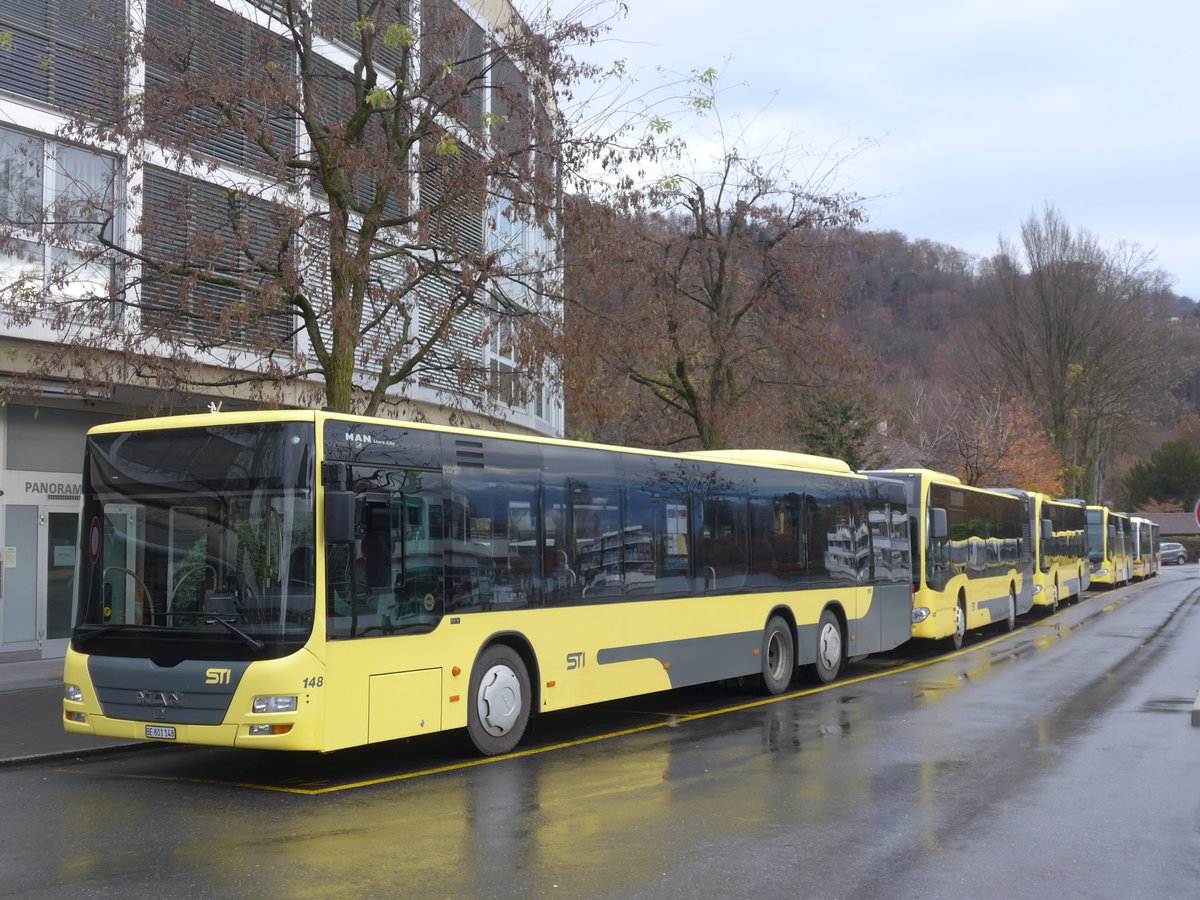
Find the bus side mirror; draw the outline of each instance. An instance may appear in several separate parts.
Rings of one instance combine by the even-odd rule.
[[[944,539],[948,537],[948,524],[947,513],[944,508],[939,508],[931,507],[929,511],[930,513],[930,538],[935,540],[940,539]]]
[[[355,495],[352,491],[338,490],[326,490],[324,497],[324,513],[325,539],[327,543],[353,543],[355,539]]]
[[[1041,524],[1042,532],[1042,537],[1045,542],[1052,538],[1054,533],[1052,520],[1048,519],[1044,519]]]

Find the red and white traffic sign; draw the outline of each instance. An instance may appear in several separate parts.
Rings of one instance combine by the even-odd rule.
[[[97,563],[100,553],[102,537],[101,534],[101,526],[98,517],[94,517],[90,525],[89,533],[88,550],[89,558],[92,564]]]

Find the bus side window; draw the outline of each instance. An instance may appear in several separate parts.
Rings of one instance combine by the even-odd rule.
[[[433,628],[443,615],[443,534],[441,477],[437,473],[383,468],[354,470],[353,483],[355,490],[355,541],[329,544],[326,550],[326,591],[329,638],[366,637]]]
[[[805,582],[803,532],[801,517],[801,498],[797,493],[752,495],[750,511],[751,539],[751,584],[758,590],[779,590],[800,585]]]
[[[368,590],[386,589],[392,587],[390,508],[386,506],[367,503],[363,511],[361,530],[361,547],[362,555],[361,584]]]
[[[422,471],[407,471],[404,475],[402,492],[392,493],[390,500],[389,564],[388,575],[394,596],[393,624],[400,627],[433,626],[444,612],[442,482],[439,474]]]
[[[344,543],[333,543],[326,546],[325,578],[327,610],[327,637],[332,638],[353,636],[353,610],[352,606],[354,553],[352,544]]]

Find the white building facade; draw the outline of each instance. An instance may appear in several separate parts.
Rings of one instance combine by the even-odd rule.
[[[173,286],[130,276],[129,259],[183,239],[174,228],[146,228],[146,223],[183,198],[191,210],[188,227],[198,240],[221,224],[204,218],[235,187],[250,186],[255,197],[270,193],[248,156],[254,150],[231,140],[200,140],[189,159],[145,149],[136,164],[102,136],[90,144],[78,129],[79,116],[111,102],[113,82],[135,96],[156,73],[135,53],[127,57],[112,51],[113,22],[126,30],[135,49],[156,21],[168,28],[181,11],[231,53],[251,53],[251,34],[274,28],[268,11],[286,9],[290,0],[10,0],[0,5],[0,291],[41,289],[65,300],[112,293],[103,315],[128,333],[141,327],[146,291],[160,290],[172,325],[205,338],[199,319],[171,306]],[[210,402],[230,407],[261,402],[247,386],[229,385],[181,392],[122,374],[86,389],[41,368],[29,385],[30,359],[52,353],[65,341],[86,340],[86,332],[65,328],[43,309],[32,316],[19,316],[19,295],[10,293],[0,331],[0,384],[20,385],[0,407],[0,662],[63,656],[69,639],[83,436],[95,424],[144,414],[204,411]],[[515,329],[478,303],[465,310],[447,344],[485,376],[466,391],[453,371],[411,379],[390,389],[389,413],[560,436],[563,428],[562,400],[550,377],[522,372]],[[493,190],[450,223],[459,239],[501,259],[530,260],[552,274],[562,254],[554,220],[533,228],[503,214],[503,192]],[[406,5],[416,32],[429,10],[452,2],[484,59],[497,40],[496,25],[513,14],[506,2],[474,4],[461,0],[412,0]],[[30,215],[30,210],[76,209],[84,195],[110,205],[98,231],[66,232]],[[284,357],[311,358],[314,350],[303,329],[283,316],[268,324]],[[236,355],[197,351],[196,363],[215,372],[263,364],[249,344]],[[271,395],[273,404],[305,405],[320,391],[320,378],[291,378]],[[522,279],[511,278],[502,290],[508,308],[526,302],[546,315],[547,292],[532,291]],[[238,304],[237,289],[204,286],[203,304]],[[311,0],[303,9],[326,6],[351,23],[356,0]],[[353,69],[354,57],[330,43],[323,62],[343,72]],[[503,109],[487,98],[479,100],[479,114],[501,122]],[[415,308],[440,302],[436,279]],[[416,183],[409,202],[419,205],[430,188]],[[303,142],[300,129],[281,134],[281,140]],[[126,298],[141,290],[142,312]],[[99,252],[100,237],[121,249]],[[415,315],[417,335],[430,316]],[[493,68],[511,78],[514,66]]]

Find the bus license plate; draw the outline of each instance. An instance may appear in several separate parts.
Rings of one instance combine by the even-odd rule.
[[[151,739],[155,739],[176,740],[176,728],[169,726],[148,726],[145,727],[145,737]]]

